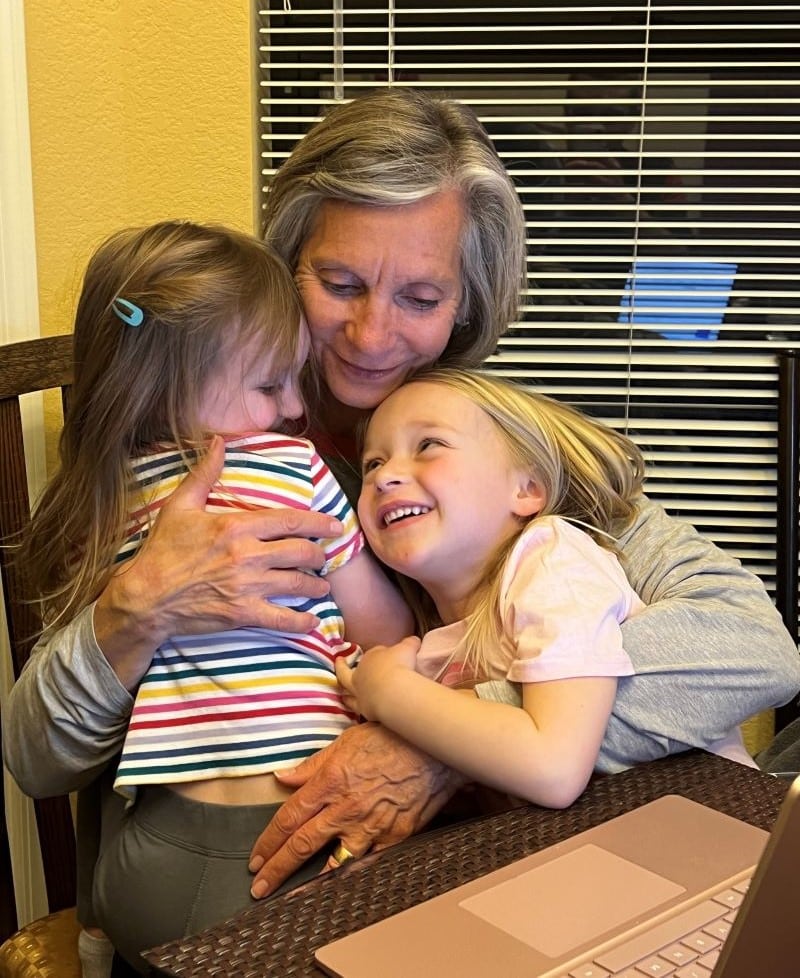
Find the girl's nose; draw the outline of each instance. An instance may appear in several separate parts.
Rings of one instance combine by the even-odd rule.
[[[279,399],[281,415],[287,419],[296,419],[302,416],[304,412],[304,406],[299,391],[298,383],[295,381],[290,381],[282,388]]]
[[[393,459],[389,459],[381,465],[380,469],[376,472],[375,484],[378,491],[385,491],[408,482],[409,478],[408,472],[405,466],[399,460]]]

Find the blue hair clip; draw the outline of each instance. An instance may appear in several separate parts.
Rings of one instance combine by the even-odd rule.
[[[144,312],[140,307],[129,301],[119,296],[112,301],[112,308],[116,316],[126,324],[132,327],[139,327],[144,320]]]

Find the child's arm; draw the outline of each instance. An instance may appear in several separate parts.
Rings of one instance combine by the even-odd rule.
[[[547,807],[562,808],[572,803],[584,789],[593,770],[613,703],[617,682],[615,677],[587,677],[523,684],[523,708],[478,699],[472,691],[447,688],[417,673],[414,667],[419,640],[411,638],[391,648],[376,649],[365,655],[355,670],[338,661],[336,674],[345,691],[357,696],[359,710],[367,719],[379,721],[414,745],[480,783]]]
[[[314,493],[311,509],[324,511],[338,519],[344,528],[342,534],[334,540],[322,542],[326,558],[326,579],[330,586],[330,594],[342,613],[347,640],[367,649],[379,644],[392,644],[413,633],[414,629],[413,617],[398,589],[388,578],[375,558],[366,548],[355,512],[332,472],[311,443],[306,442],[310,453],[309,461]]]
[[[390,645],[414,633],[414,621],[409,609],[397,588],[391,583],[371,553],[364,549],[345,564],[330,572],[327,576],[333,598],[341,610],[345,625],[347,639],[367,649],[377,645]]]

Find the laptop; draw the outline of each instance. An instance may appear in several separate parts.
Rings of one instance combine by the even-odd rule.
[[[488,978],[643,978],[648,975],[681,978],[790,978],[800,973],[800,777],[792,783],[771,834],[681,796],[667,795],[503,868],[320,948],[315,955],[317,965],[336,978]]]

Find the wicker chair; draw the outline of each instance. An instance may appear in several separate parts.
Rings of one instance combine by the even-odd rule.
[[[0,978],[80,978],[80,966],[77,950],[78,926],[75,913],[76,879],[75,840],[71,810],[67,796],[36,800],[35,805],[37,830],[43,858],[49,914],[18,929],[7,829],[4,817],[0,824],[0,971]],[[0,346],[0,541],[12,540],[29,518],[30,513],[19,398],[23,394],[60,388],[63,404],[71,380],[72,336],[57,336]],[[14,564],[12,550],[0,546],[0,566],[14,673],[17,677],[28,658],[40,625],[34,606],[24,602],[19,569]],[[0,804],[3,790],[0,778]]]

